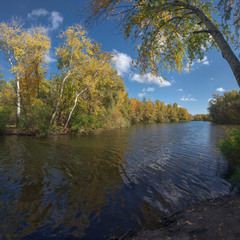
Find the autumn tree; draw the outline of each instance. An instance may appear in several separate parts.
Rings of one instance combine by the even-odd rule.
[[[214,122],[218,123],[231,124],[240,124],[240,95],[239,91],[235,90],[233,90],[229,92],[226,92],[222,95],[217,94],[213,94],[213,98],[210,100],[209,104],[209,108],[208,108],[210,115]]]
[[[60,88],[60,92],[56,106],[51,119],[51,123],[53,123],[59,108],[63,96],[65,85],[71,86],[73,93],[74,97],[73,104],[71,108],[64,127],[66,129],[74,111],[77,105],[78,100],[86,91],[90,94],[94,93],[99,82],[104,82],[107,78],[111,71],[111,62],[112,56],[108,53],[101,50],[99,45],[95,42],[91,41],[91,39],[87,37],[87,32],[79,25],[74,25],[76,26],[69,27],[66,31],[62,33],[60,37],[62,41],[61,45],[56,49],[56,54],[59,58],[58,62],[58,66],[61,73],[62,79]]]
[[[130,104],[129,100],[128,95],[126,92],[125,86],[122,78],[117,72],[114,68],[111,68],[109,74],[105,76],[105,80],[102,85],[101,81],[98,88],[99,92],[99,94],[98,94],[102,99],[101,101],[104,107],[103,111],[101,112],[105,114],[104,120],[108,125],[109,126],[128,126],[129,124],[129,116]]]
[[[231,48],[227,41],[230,35],[229,25],[221,25],[213,19],[212,14],[215,10],[213,2],[209,1],[191,0],[169,0],[167,1],[151,0],[92,0],[90,8],[91,12],[89,20],[93,21],[100,16],[116,16],[123,24],[123,30],[126,38],[129,38],[132,34],[135,39],[140,39],[140,44],[136,46],[138,53],[137,65],[139,65],[142,72],[150,71],[155,74],[157,74],[164,69],[171,70],[177,69],[180,72],[185,66],[185,61],[190,61],[190,67],[192,61],[197,57],[202,59],[204,54],[203,47],[207,50],[211,47],[216,47],[221,51],[223,58],[227,61],[230,66],[239,86],[240,86],[240,64],[239,60]],[[233,2],[236,3],[237,25],[239,22],[239,5],[238,0],[232,1],[226,1],[230,10]]]
[[[161,110],[161,102],[158,100],[156,100],[154,107],[154,120],[157,122],[164,122],[164,119],[163,114]]]
[[[4,75],[0,73],[0,133],[5,131],[5,130],[10,119],[14,108],[14,97],[13,99],[14,94],[14,90],[11,84],[10,84],[4,79]]]
[[[134,98],[130,99],[130,112],[129,114],[130,120],[132,124],[140,122],[141,116],[141,103],[138,98]]]
[[[21,112],[21,106],[23,98],[26,98],[29,104],[31,96],[37,94],[38,87],[43,77],[43,72],[42,65],[45,61],[46,54],[47,54],[50,47],[50,42],[47,36],[42,33],[41,29],[34,29],[28,30],[24,29],[20,21],[14,20],[9,23],[2,22],[0,25],[0,47],[10,65],[11,72],[15,77],[15,81],[17,100],[17,122],[18,124]]]

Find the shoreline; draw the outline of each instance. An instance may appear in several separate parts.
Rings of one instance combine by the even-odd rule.
[[[216,239],[220,240],[227,239],[240,239],[240,195],[226,195],[221,197],[204,200],[194,204],[180,212],[178,212],[162,221],[159,228],[154,230],[144,229],[137,232],[129,231],[122,237],[118,240],[160,240],[181,240],[194,239],[199,240]]]
[[[7,129],[3,132],[0,132],[0,136],[28,136],[45,137],[59,135],[74,135],[78,136],[85,135],[92,135],[97,134],[104,131],[109,131],[109,130],[125,128],[130,127],[128,126],[116,126],[114,127],[110,127],[95,129],[97,130],[91,129],[81,130],[77,132],[72,132],[68,131],[62,132],[57,132],[59,131],[53,132],[47,133],[47,134],[42,136],[38,136],[36,132],[35,133],[29,132],[20,131],[18,128],[11,128]]]
[[[37,132],[34,133],[25,131],[21,131],[17,128],[16,127],[12,128],[7,128],[4,132],[0,132],[0,136],[28,136],[45,137],[57,135],[74,135],[78,136],[85,135],[92,135],[97,134],[104,131],[107,131],[115,129],[127,128],[133,126],[139,125],[158,124],[164,124],[169,123],[167,124],[183,123],[192,122],[190,121],[181,121],[177,122],[159,122],[139,123],[127,125],[113,126],[108,126],[104,128],[99,128],[95,130],[94,129],[90,129],[80,130],[77,132],[64,131],[60,132],[57,131],[53,132],[46,133],[46,134],[42,136],[38,136]]]

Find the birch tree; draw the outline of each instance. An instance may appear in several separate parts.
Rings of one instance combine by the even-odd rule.
[[[61,45],[56,49],[56,54],[59,58],[58,62],[58,66],[61,72],[62,78],[62,82],[60,88],[60,92],[54,112],[51,119],[51,124],[53,123],[60,105],[61,101],[63,97],[64,89],[65,84],[72,84],[74,89],[74,96],[75,96],[73,105],[71,109],[64,127],[66,129],[71,118],[72,114],[76,107],[78,99],[81,95],[87,91],[94,91],[95,88],[98,81],[103,81],[104,71],[110,68],[111,64],[110,61],[112,56],[108,53],[101,51],[100,46],[87,37],[87,33],[80,25],[76,25],[68,28],[60,37],[62,41]]]
[[[42,65],[45,61],[45,57],[50,47],[50,42],[47,36],[41,33],[40,29],[25,30],[22,25],[20,21],[13,20],[12,22],[8,23],[2,22],[0,25],[0,47],[10,65],[11,73],[15,76],[15,80],[17,100],[17,122],[18,124],[21,113],[21,98],[24,91],[25,96],[34,93],[40,81],[42,73]]]
[[[203,59],[204,53],[203,49],[207,50],[210,48],[215,47],[221,51],[223,57],[228,63],[234,75],[239,86],[240,86],[240,63],[238,58],[227,41],[231,34],[229,26],[225,24],[221,25],[213,19],[212,14],[216,9],[213,4],[213,1],[191,0],[169,0],[165,1],[161,0],[91,0],[90,5],[91,13],[89,17],[90,21],[94,21],[100,16],[114,16],[121,21],[123,28],[122,28],[126,38],[132,36],[141,43],[135,47],[139,54],[136,63],[140,68],[142,72],[150,71],[155,74],[157,74],[165,69],[169,71],[176,69],[180,71],[184,69],[186,61],[190,61],[190,65],[193,60],[197,58]],[[239,8],[239,0],[230,1],[226,1],[231,8],[235,2],[238,10]],[[239,13],[236,9],[236,17],[239,24]]]

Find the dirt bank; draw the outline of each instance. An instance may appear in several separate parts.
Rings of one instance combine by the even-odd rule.
[[[170,217],[162,222],[162,228],[151,231],[149,230],[143,230],[139,232],[134,236],[127,236],[123,239],[146,240],[157,240],[155,239],[172,240],[219,240],[224,239],[229,240],[236,239],[240,239],[240,196],[227,196],[222,198],[212,199],[200,202],[188,208],[182,212],[176,214]]]

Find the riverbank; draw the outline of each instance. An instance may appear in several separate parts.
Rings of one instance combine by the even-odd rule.
[[[125,125],[127,126],[109,126],[105,128],[99,128],[95,130],[90,128],[88,129],[80,130],[76,132],[72,132],[68,130],[64,130],[63,128],[59,128],[55,131],[50,131],[44,134],[40,135],[39,136],[38,132],[22,131],[16,127],[8,128],[3,132],[0,132],[0,135],[5,135],[9,136],[13,135],[20,136],[31,136],[44,137],[54,135],[88,135],[97,134],[104,131],[107,131],[120,128],[125,128],[130,126]]]
[[[158,239],[167,240],[185,240],[189,239],[206,240],[219,239],[217,240],[226,239],[230,240],[240,239],[240,195],[234,196],[229,195],[219,198],[206,200],[193,205],[183,211],[176,214],[166,219],[161,223],[161,227],[152,231],[150,230],[142,230],[133,236],[126,235],[121,240],[131,239],[136,240],[160,240]]]
[[[106,131],[123,128],[127,128],[132,126],[154,124],[158,124],[171,123],[169,122],[164,122],[158,123],[154,122],[151,122],[147,123],[127,124],[117,125],[113,125],[102,128],[93,129],[91,128],[86,128],[81,130],[75,131],[71,131],[68,129],[63,129],[63,127],[56,127],[50,130],[45,132],[39,133],[39,131],[30,131],[18,129],[17,127],[9,127],[4,131],[0,132],[0,135],[6,135],[29,136],[33,136],[42,137],[54,135],[91,135],[100,133]],[[172,122],[173,124],[180,123],[185,123],[190,122],[192,121],[180,121],[178,122]]]

